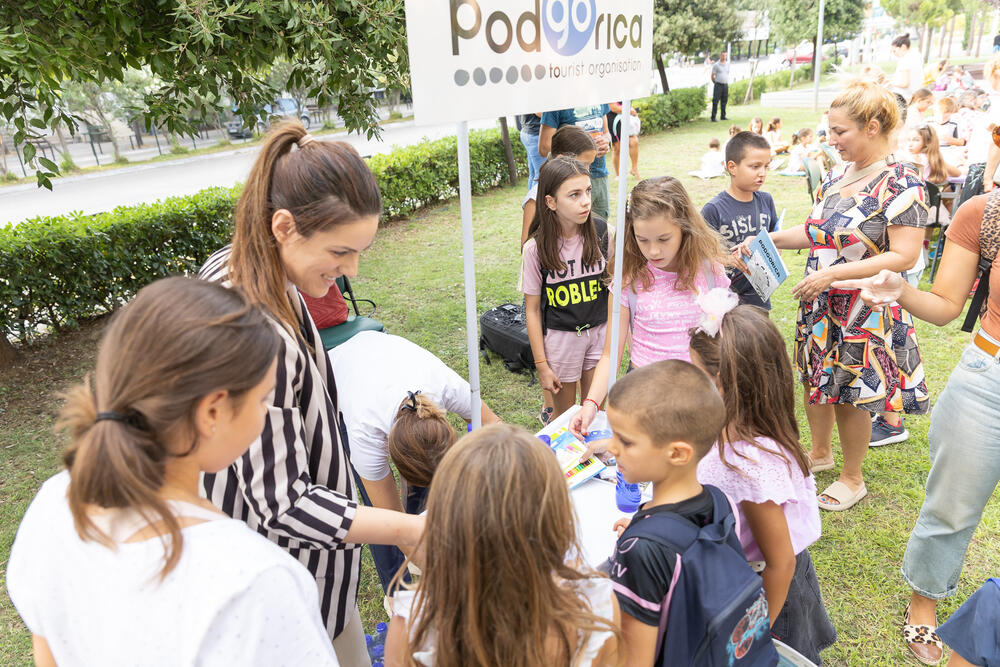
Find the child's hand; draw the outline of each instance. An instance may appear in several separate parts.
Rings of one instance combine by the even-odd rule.
[[[613,529],[616,533],[617,537],[620,538],[627,528],[630,522],[630,519],[623,517],[615,522],[613,525]]]
[[[581,408],[572,418],[569,425],[570,432],[576,437],[581,440],[585,440],[588,428],[593,421],[597,413],[597,408],[589,401],[585,401]]]
[[[562,384],[548,365],[544,362],[537,367],[539,378],[539,382],[542,388],[554,394],[560,391]]]
[[[605,439],[595,440],[587,444],[587,449],[580,459],[581,464],[593,456],[598,456],[607,452],[607,446],[610,441],[610,437]]]

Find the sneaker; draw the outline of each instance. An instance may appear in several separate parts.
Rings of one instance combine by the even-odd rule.
[[[882,416],[877,416],[873,422],[870,442],[869,447],[875,447],[882,446],[906,441],[910,435],[901,419],[899,426],[891,426]]]
[[[538,418],[541,423],[543,427],[548,425],[551,420],[553,415],[554,407],[551,406],[547,407],[543,406],[543,407],[539,414]]]

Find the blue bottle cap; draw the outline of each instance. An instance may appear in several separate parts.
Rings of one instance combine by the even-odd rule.
[[[383,622],[379,622],[376,626],[376,633],[382,633],[387,631],[387,623]]]
[[[377,645],[373,647],[372,652],[373,658],[380,661],[384,654],[385,649],[383,645]]]

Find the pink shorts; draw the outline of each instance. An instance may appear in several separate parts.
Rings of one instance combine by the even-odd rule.
[[[605,340],[606,324],[602,324],[596,327],[582,331],[579,335],[575,332],[550,329],[545,336],[544,345],[547,363],[560,381],[568,383],[580,380],[583,371],[595,368],[603,352]]]

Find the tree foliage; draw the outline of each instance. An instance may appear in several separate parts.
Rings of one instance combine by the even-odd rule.
[[[819,0],[774,0],[774,8],[770,15],[772,32],[781,40],[794,45],[804,40],[815,41],[819,11]],[[855,0],[826,0],[824,8],[824,40],[845,40],[854,36],[861,30],[866,3]]]
[[[0,3],[0,119],[14,123],[14,143],[23,144],[30,137],[61,124],[75,132],[78,120],[59,102],[65,82],[122,82],[129,70],[145,69],[159,84],[143,94],[139,107],[148,129],[151,123],[164,124],[170,132],[193,133],[190,111],[224,91],[234,100],[249,123],[257,110],[280,93],[266,79],[270,64],[282,59],[292,64],[288,76],[289,86],[304,89],[323,107],[334,103],[348,127],[372,135],[378,133],[377,115],[368,91],[386,81],[396,83],[405,78],[406,58],[403,0],[22,0]],[[50,188],[56,169],[39,169],[38,183]]]
[[[692,54],[700,50],[718,51],[725,43],[739,38],[742,26],[742,22],[733,2],[729,0],[699,0],[695,2],[688,0],[654,0],[654,24],[653,43],[654,51],[657,55],[675,53]]]

